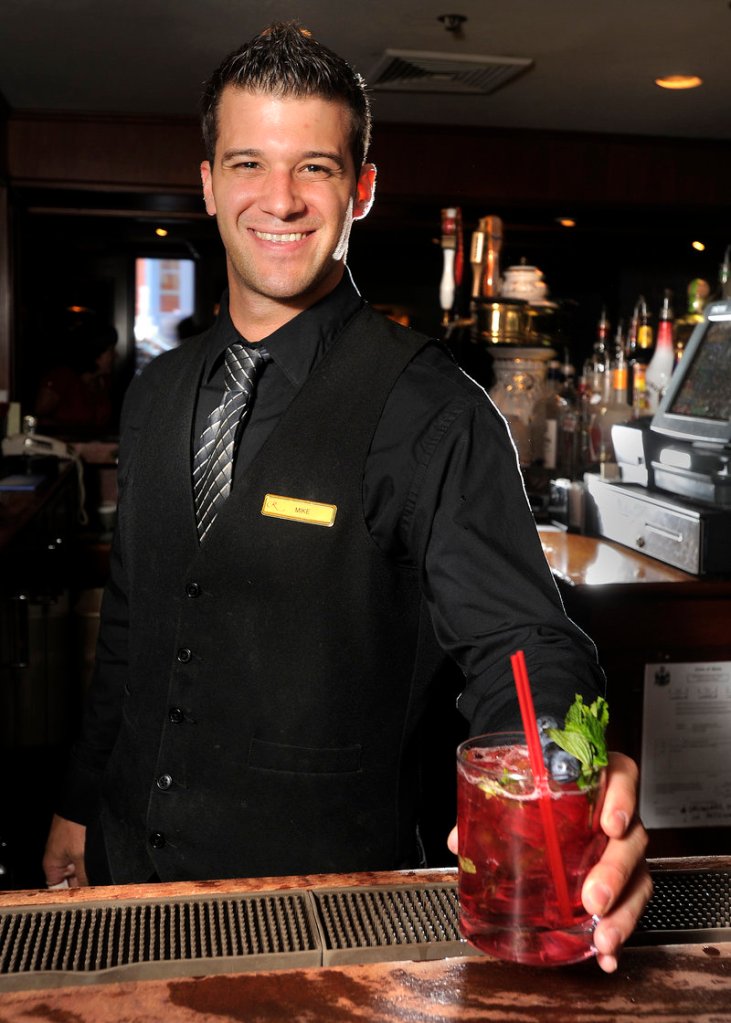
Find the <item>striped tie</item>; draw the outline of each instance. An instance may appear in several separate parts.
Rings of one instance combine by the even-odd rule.
[[[203,540],[231,489],[234,451],[237,431],[250,407],[257,376],[269,358],[268,352],[260,346],[248,349],[241,344],[234,344],[227,349],[225,359],[225,389],[222,403],[212,411],[193,460],[193,484],[199,541]]]

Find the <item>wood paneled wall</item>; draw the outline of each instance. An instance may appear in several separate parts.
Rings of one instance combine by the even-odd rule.
[[[689,140],[445,126],[384,124],[376,125],[372,157],[379,166],[379,189],[381,197],[410,200],[508,200],[512,202],[569,201],[579,202],[719,206],[729,209],[731,201],[727,170],[731,162],[731,141]],[[197,123],[193,120],[110,116],[35,114],[12,114],[7,123],[7,156],[9,181],[22,184],[141,190],[199,191],[198,167],[203,151]]]
[[[376,129],[373,156],[379,167],[382,191],[398,197],[447,195],[454,201],[479,200],[530,202],[551,201],[611,204],[722,204],[728,211],[731,201],[728,173],[731,143],[708,141],[488,129],[383,125]]]

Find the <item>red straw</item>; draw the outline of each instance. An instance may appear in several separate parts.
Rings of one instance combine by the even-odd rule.
[[[545,836],[549,863],[553,878],[560,912],[567,922],[571,922],[572,916],[564,865],[561,853],[548,783],[548,776],[544,762],[532,696],[527,671],[524,652],[520,650],[511,656],[511,661],[528,749],[532,772],[539,792],[539,804]]]

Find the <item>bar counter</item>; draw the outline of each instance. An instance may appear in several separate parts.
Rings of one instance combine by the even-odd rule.
[[[333,966],[194,975],[0,993],[1,1023],[36,1023],[39,1019],[65,1023],[103,1023],[115,1021],[187,1023],[227,1020],[249,1023],[290,1020],[342,1023],[365,1021],[424,1023],[455,1020],[586,1023],[602,1020],[620,1021],[720,1023],[731,1021],[731,940],[626,948],[617,973],[605,975],[593,961],[557,969],[519,967],[476,954],[420,961],[379,961]],[[11,906],[69,905],[94,898],[114,901],[308,888],[440,883],[456,875],[452,870],[264,879],[88,889],[65,892],[14,892],[0,894],[0,909]],[[714,858],[714,864],[729,869],[731,858]],[[672,869],[680,861],[665,861],[659,869]]]

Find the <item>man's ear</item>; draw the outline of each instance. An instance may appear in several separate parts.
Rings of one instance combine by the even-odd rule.
[[[356,191],[356,197],[353,214],[353,219],[358,220],[363,219],[368,213],[374,201],[377,171],[374,164],[368,163],[363,165],[358,179]]]
[[[200,170],[206,211],[209,216],[216,216],[216,207],[212,187],[212,175],[210,161],[203,161],[200,166]]]

